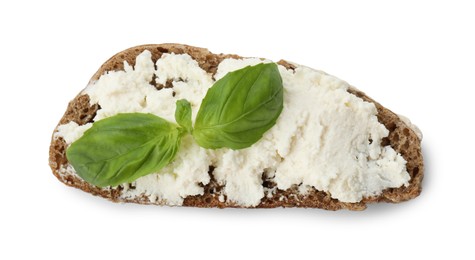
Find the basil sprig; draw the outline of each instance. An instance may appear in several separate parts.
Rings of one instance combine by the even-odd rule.
[[[259,140],[265,132],[274,125],[283,108],[283,94],[282,79],[275,63],[261,64],[228,73],[226,76],[216,82],[208,91],[202,103],[196,118],[193,135],[198,144],[203,147],[213,149],[225,147],[233,149],[242,149],[250,146]]]
[[[176,106],[175,117],[177,123],[187,132],[191,134],[192,132],[192,112],[190,103],[186,100],[185,99],[181,99],[176,102]]]
[[[94,185],[102,187],[110,185],[114,186],[126,182],[131,182],[140,177],[158,171],[172,161],[176,154],[180,144],[181,136],[180,131],[176,125],[152,114],[131,113],[117,115],[95,122],[91,128],[87,130],[81,138],[71,144],[66,153],[68,160],[81,178]]]
[[[191,105],[186,99],[178,100],[176,106],[175,117],[177,124],[171,123],[155,115],[140,113],[128,113],[120,114],[98,121],[67,149],[66,156],[78,175],[86,181],[100,187],[118,185],[122,183],[131,182],[138,178],[158,171],[172,162],[179,148],[182,137],[187,133],[192,134],[197,143],[202,147],[212,149],[222,148],[241,149],[249,147],[260,139],[264,133],[274,125],[283,108],[283,90],[282,81],[276,63],[252,65],[229,73],[218,81],[208,90],[197,115],[194,128],[192,126]]]

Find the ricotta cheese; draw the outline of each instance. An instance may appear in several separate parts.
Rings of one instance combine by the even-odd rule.
[[[209,165],[214,167],[213,176],[219,184],[224,185],[223,194],[219,195],[219,201],[227,200],[242,206],[257,206],[264,196],[272,197],[276,189],[263,188],[262,175],[270,176],[279,189],[287,189],[294,185],[299,185],[299,193],[304,194],[313,187],[330,193],[332,197],[343,202],[359,202],[365,197],[380,194],[384,189],[407,185],[410,178],[405,166],[406,161],[389,146],[381,147],[381,139],[388,135],[388,131],[377,119],[375,106],[347,92],[349,84],[323,72],[297,65],[295,71],[279,66],[284,88],[284,108],[274,127],[265,133],[263,138],[249,148],[238,150],[224,149],[210,150],[199,147],[190,135],[185,137],[174,161],[159,172],[142,177],[131,184],[125,184],[121,197],[128,198],[143,195],[148,196],[151,201],[162,201],[172,205],[181,205],[187,196],[203,194],[203,185],[210,183]],[[88,86],[83,93],[89,95],[92,104],[97,103],[102,107],[96,114],[95,121],[123,112],[137,112],[152,113],[174,123],[175,101],[185,98],[191,103],[193,122],[202,100],[214,82],[212,76],[201,69],[196,61],[186,54],[164,54],[154,65],[149,51],[145,51],[136,58],[135,68],[125,62],[123,71],[109,72]],[[225,59],[219,64],[215,79],[220,79],[229,72],[251,65],[271,61],[252,58],[240,59]],[[90,125],[79,126],[72,122],[59,127],[56,136],[62,136],[68,145],[79,138]],[[150,84],[154,75],[158,84],[172,83],[172,88],[157,89]]]
[[[56,137],[62,137],[68,145],[80,138],[84,133],[84,132],[92,126],[92,123],[88,123],[84,125],[80,126],[76,123],[76,122],[72,121],[66,124],[60,125],[59,125],[55,134]]]

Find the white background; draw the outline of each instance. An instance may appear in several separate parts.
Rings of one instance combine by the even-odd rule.
[[[475,179],[473,137],[475,70],[475,8],[463,1],[327,1],[267,1],[211,2],[201,1],[136,1],[111,3],[76,1],[3,1],[0,5],[1,140],[0,229],[0,254],[2,259],[254,259],[327,259],[331,258],[400,259],[430,258],[473,259]],[[115,53],[135,44],[178,42],[207,48],[211,51],[269,58],[275,60],[282,58],[322,70],[346,80],[397,113],[408,116],[424,132],[423,149],[426,168],[422,194],[417,199],[397,205],[383,204],[373,205],[363,212],[338,211],[332,212],[315,209],[283,209],[261,210],[176,208],[115,204],[63,185],[51,173],[47,162],[50,136],[70,100],[82,89],[99,66]]]

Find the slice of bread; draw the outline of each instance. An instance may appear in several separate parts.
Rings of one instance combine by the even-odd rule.
[[[332,198],[328,193],[312,189],[305,195],[300,194],[296,185],[286,190],[277,189],[275,195],[270,198],[265,196],[256,208],[296,207],[320,208],[330,210],[346,209],[355,210],[364,210],[367,203],[382,202],[389,202],[396,203],[408,200],[416,197],[420,194],[424,168],[421,150],[421,138],[408,121],[392,112],[370,98],[364,93],[352,87],[348,91],[368,102],[374,103],[378,111],[378,119],[389,131],[389,136],[383,139],[383,145],[389,145],[407,161],[406,168],[411,178],[408,186],[386,189],[378,196],[364,198],[360,203],[345,203]],[[236,55],[214,54],[205,49],[179,44],[153,44],[134,47],[123,51],[115,55],[105,62],[93,76],[91,83],[108,71],[124,70],[124,60],[133,66],[137,55],[148,49],[151,53],[155,63],[164,53],[187,54],[197,61],[200,67],[209,73],[214,75],[220,62],[226,58],[241,58]],[[53,135],[49,153],[49,164],[54,174],[59,180],[67,185],[78,188],[86,192],[103,197],[115,202],[131,202],[143,204],[149,204],[166,205],[166,202],[159,200],[151,202],[146,195],[129,198],[120,197],[123,186],[102,188],[91,185],[69,171],[64,170],[69,164],[65,154],[67,146],[64,139]],[[210,167],[210,183],[204,186],[204,195],[189,196],[184,199],[183,206],[206,207],[241,207],[233,203],[222,200],[223,187],[218,184],[212,175],[213,167]],[[64,115],[57,126],[73,121],[80,125],[92,122],[97,110],[101,108],[96,104],[91,105],[88,95],[79,95],[70,102]],[[277,184],[263,178],[263,187],[272,188]],[[289,69],[295,68],[292,64],[281,59],[278,63]],[[159,89],[169,87],[168,81],[165,85],[156,84],[154,79],[151,83]]]

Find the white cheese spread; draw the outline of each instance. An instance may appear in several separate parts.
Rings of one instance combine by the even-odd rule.
[[[381,139],[388,135],[388,131],[377,119],[375,106],[347,92],[349,84],[323,72],[297,65],[295,71],[279,66],[284,88],[284,108],[275,126],[265,133],[263,138],[249,148],[238,150],[225,149],[211,150],[199,147],[190,135],[185,137],[174,161],[159,172],[139,178],[132,184],[136,187],[131,189],[129,184],[125,184],[121,197],[128,198],[143,195],[148,196],[152,202],[159,200],[172,205],[181,205],[187,196],[203,194],[203,186],[210,182],[209,165],[214,166],[213,176],[223,187],[224,196],[219,194],[219,201],[228,200],[240,206],[257,206],[264,196],[272,197],[275,191],[262,186],[262,173],[272,177],[278,189],[287,189],[294,185],[299,185],[299,192],[305,194],[311,187],[330,193],[332,197],[343,202],[359,202],[365,197],[380,194],[384,189],[408,184],[410,177],[406,169],[406,161],[389,146],[381,147]],[[214,82],[212,76],[201,69],[196,61],[186,54],[165,54],[153,65],[150,51],[145,51],[137,57],[134,69],[125,62],[124,71],[109,72],[90,84],[82,93],[90,96],[91,104],[98,103],[101,108],[97,113],[95,121],[123,112],[141,112],[152,113],[174,123],[175,101],[185,98],[192,104],[193,122],[202,100]],[[266,62],[255,58],[241,59],[226,59],[221,62],[215,76],[216,80],[230,72],[246,66]],[[56,136],[62,136],[68,145],[79,138],[91,125],[78,126],[74,122],[59,126]],[[159,91],[150,84],[155,73],[157,83],[162,84],[172,80],[173,88],[165,88]]]

